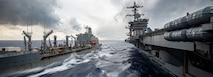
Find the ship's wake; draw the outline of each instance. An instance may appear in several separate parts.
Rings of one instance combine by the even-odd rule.
[[[101,48],[86,54],[77,55],[76,53],[72,53],[70,57],[61,62],[56,62],[44,67],[41,67],[33,69],[20,72],[13,75],[11,76],[19,76],[24,77],[22,76],[35,77],[85,77],[143,77],[171,77],[172,75],[165,71],[157,65],[154,63],[144,55],[138,52],[140,51],[132,45],[128,43],[122,42],[117,42],[113,41],[115,42],[105,42],[101,43],[103,44]]]

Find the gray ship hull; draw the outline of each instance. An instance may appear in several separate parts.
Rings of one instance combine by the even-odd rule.
[[[172,21],[171,21],[164,25],[164,28],[160,29],[155,29],[155,31],[153,31],[149,30],[148,25],[147,27],[148,21],[142,21],[147,19],[137,19],[137,12],[136,12],[139,5],[136,5],[136,2],[132,7],[128,7],[134,10],[134,14],[129,16],[134,16],[134,22],[130,21],[128,26],[129,32],[129,37],[125,41],[129,42],[133,44],[137,47],[141,49],[142,49],[142,53],[146,53],[150,58],[151,59],[159,64],[175,75],[179,77],[213,77],[213,65],[213,32],[213,6],[209,6],[205,8],[192,13]]]
[[[1,72],[0,76],[5,76],[17,73],[18,72],[33,68],[46,66],[55,62],[62,63],[65,59],[69,57],[71,53],[81,54],[90,52],[100,47],[102,45],[99,45],[95,46],[91,48],[86,48],[71,50],[73,51],[67,50],[66,53],[62,53],[57,55],[46,57],[48,56],[43,57],[45,56],[40,55],[40,53],[32,53],[21,55],[9,57],[0,58],[1,65],[0,63],[1,70],[0,72]]]

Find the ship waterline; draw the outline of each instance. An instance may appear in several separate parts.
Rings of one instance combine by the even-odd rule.
[[[8,75],[16,72],[21,71],[28,69],[31,69],[37,67],[42,67],[55,62],[59,62],[59,63],[70,56],[71,53],[77,53],[79,54],[89,52],[95,50],[101,46],[101,44],[99,44],[99,42],[98,38],[93,35],[90,27],[87,27],[87,32],[83,33],[85,34],[80,34],[75,37],[71,35],[69,37],[68,35],[65,37],[66,39],[64,44],[57,44],[57,36],[54,36],[53,47],[50,40],[49,41],[49,46],[47,46],[46,42],[46,38],[53,32],[52,30],[44,35],[43,41],[41,43],[41,48],[37,48],[33,49],[32,47],[31,34],[28,33],[24,31],[22,32],[25,34],[24,39],[24,49],[22,49],[19,47],[1,47],[0,53],[1,51],[0,62],[1,62],[0,67],[2,75]],[[73,38],[74,45],[73,45],[69,43],[69,39],[70,37]],[[25,35],[28,39],[28,41],[26,41]]]

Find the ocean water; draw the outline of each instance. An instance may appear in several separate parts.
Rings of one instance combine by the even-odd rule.
[[[121,41],[101,41],[100,43],[102,44],[101,48],[93,51],[89,53],[85,54],[78,55],[75,53],[70,54],[70,57],[66,59],[62,62],[55,62],[51,64],[44,67],[41,67],[23,71],[12,75],[12,77],[63,77],[174,77],[170,73],[166,71],[158,65],[153,62],[145,55],[139,52],[140,50],[138,49],[134,46],[132,44]]]

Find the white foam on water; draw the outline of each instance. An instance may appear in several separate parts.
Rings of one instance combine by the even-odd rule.
[[[109,77],[116,77],[122,72],[129,68],[132,65],[129,63],[123,63],[123,61],[125,61],[129,59],[127,50],[128,51],[130,51],[132,47],[134,47],[133,45],[123,42],[118,43],[116,42],[111,42],[113,43],[109,43],[103,44],[100,50],[95,50],[89,53],[80,55],[76,55],[75,53],[72,53],[70,57],[64,60],[62,64],[60,66],[56,66],[51,68],[47,68],[43,71],[39,73],[32,75],[28,76],[31,77],[37,77],[42,75],[49,74],[57,72],[66,70],[71,68],[75,68],[76,65],[88,62],[93,60],[98,61],[95,64],[96,67],[99,68],[100,68],[101,72],[102,75],[106,74]],[[89,77],[93,76],[92,73],[90,73],[86,76]]]
[[[37,68],[25,70],[23,71],[19,71],[12,74],[12,75],[15,74],[22,74],[29,73],[37,71],[41,71],[45,68],[41,67],[37,67]]]
[[[43,72],[36,74],[28,76],[31,77],[37,77],[45,74],[49,74],[57,72],[66,70],[73,67],[75,65],[87,62],[90,60],[86,60],[82,61],[84,60],[78,58],[75,54],[71,54],[71,56],[63,61],[62,65],[51,68],[48,68],[43,71]]]
[[[128,54],[129,53],[126,51],[132,50],[130,48],[135,46],[127,45],[126,45],[115,43],[114,42],[111,46],[110,44],[111,47],[104,46],[107,48],[108,48],[110,49],[106,49],[98,52],[99,57],[99,61],[96,63],[96,67],[100,68],[108,77],[116,77],[122,72],[129,68],[131,65],[132,64],[124,63],[122,62],[125,61],[129,59]],[[115,47],[114,43],[115,44],[117,45]]]

